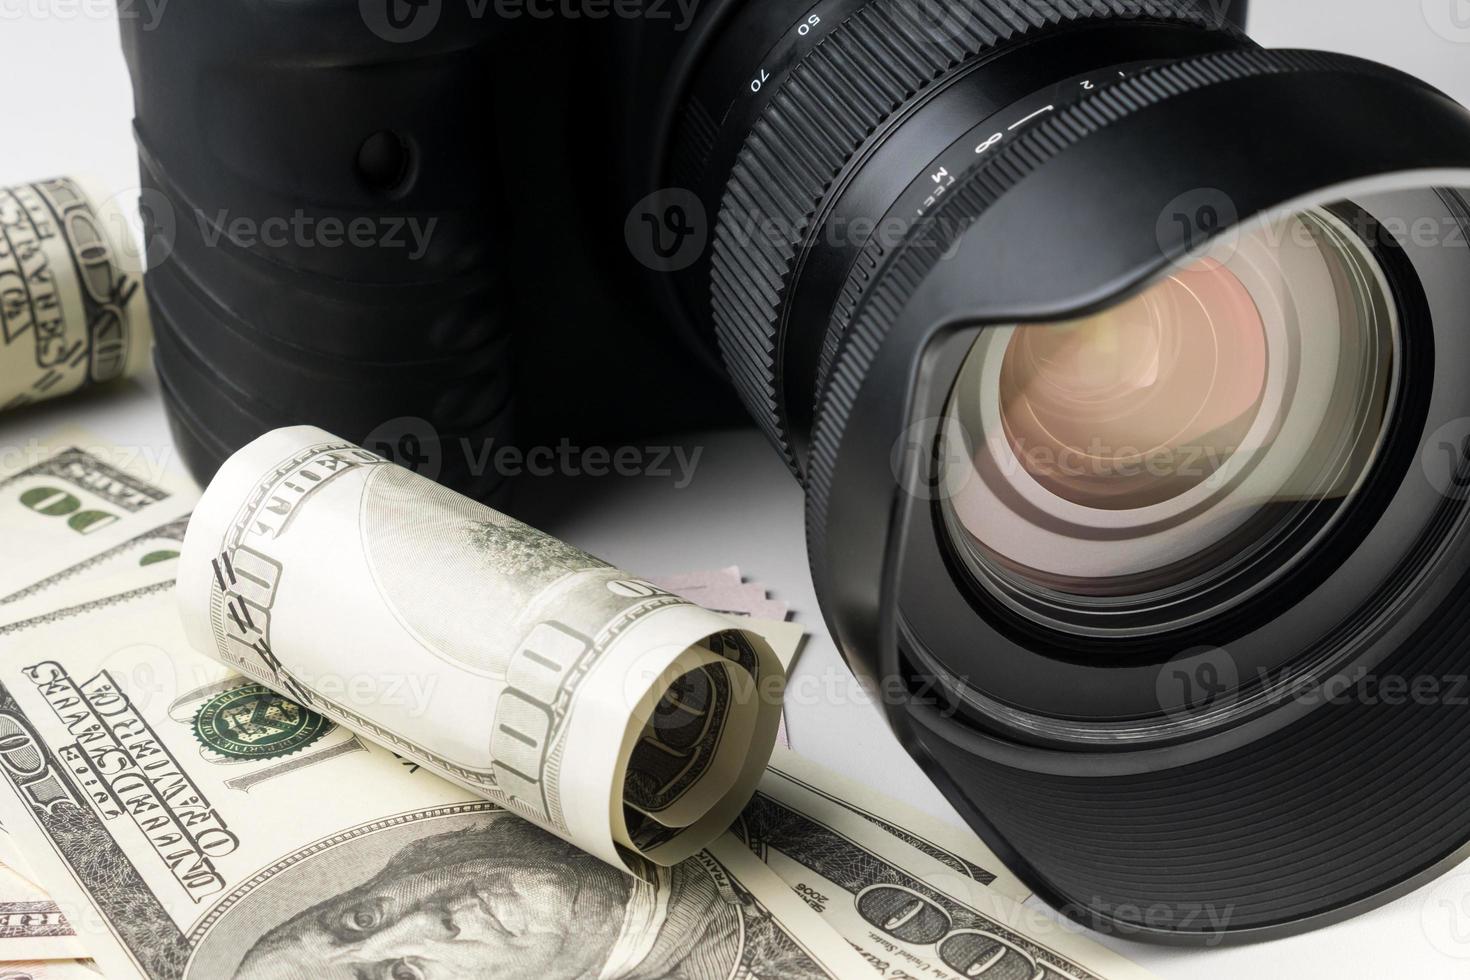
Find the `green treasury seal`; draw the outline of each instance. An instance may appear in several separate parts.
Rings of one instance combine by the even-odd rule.
[[[258,684],[247,684],[214,696],[201,707],[194,719],[194,734],[204,746],[224,756],[242,759],[272,759],[291,754],[313,743],[334,727],[327,719]]]

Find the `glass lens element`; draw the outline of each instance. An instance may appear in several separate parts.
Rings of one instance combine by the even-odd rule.
[[[1080,505],[1120,510],[1142,507],[1178,495],[1208,477],[1246,437],[1265,393],[1267,351],[1264,322],[1248,290],[1226,266],[1207,258],[1175,271],[1140,295],[1112,309],[1071,323],[1037,326],[1015,331],[1004,355],[1000,377],[1000,415],[1012,451],[1031,477],[1052,493]]]
[[[963,472],[941,504],[947,533],[975,579],[1004,602],[1052,625],[1101,633],[1169,628],[1220,611],[1283,575],[1322,535],[1362,483],[1378,452],[1397,385],[1399,328],[1389,285],[1372,253],[1344,220],[1323,209],[1264,223],[1212,248],[1209,255],[1175,268],[1147,289],[1112,308],[1069,322],[986,328],[968,357],[951,395],[945,431],[964,435]]]

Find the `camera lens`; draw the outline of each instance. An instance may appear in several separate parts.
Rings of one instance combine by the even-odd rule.
[[[1000,599],[1053,626],[1102,631],[1127,611],[1130,631],[1177,626],[1185,608],[1197,620],[1250,596],[1293,568],[1363,483],[1387,429],[1397,374],[1397,322],[1386,277],[1360,238],[1343,221],[1321,209],[1263,225],[1170,272],[1141,293],[1099,312],[1069,321],[986,329],[964,362],[948,404],[946,433],[963,433],[976,444],[960,464],[974,470],[950,481],[959,490],[941,501],[946,524],[971,575]],[[1185,602],[1190,594],[1212,596],[1206,605]]]
[[[1462,381],[1470,340],[1461,326],[1469,303],[1470,113],[1427,85],[1369,61],[1316,52],[1261,50],[1206,2],[1151,0],[827,0],[797,14],[771,2],[721,3],[677,51],[637,198],[674,187],[700,200],[711,240],[705,254],[659,280],[688,326],[713,336],[734,388],[805,489],[808,551],[822,611],[849,665],[884,696],[886,720],[970,824],[1042,898],[1092,927],[1171,943],[1270,938],[1334,921],[1398,895],[1451,866],[1470,844],[1460,815],[1470,809],[1470,715],[1444,697],[1393,713],[1355,686],[1382,675],[1448,693],[1470,666],[1470,390]]]
[[[1044,491],[1085,508],[1129,511],[1176,498],[1217,470],[1242,443],[1259,412],[1266,388],[1266,325],[1247,288],[1224,264],[1204,260],[1176,271],[1135,298],[1106,311],[1067,323],[1015,329],[1005,342],[995,375],[996,358],[980,346],[958,385],[952,410],[960,419],[991,421],[986,409],[993,398],[1010,455]],[[1185,459],[1190,453],[1203,453],[1203,459]]]

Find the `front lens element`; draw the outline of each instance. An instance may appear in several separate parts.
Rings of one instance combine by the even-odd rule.
[[[1213,613],[1259,589],[1298,560],[1362,484],[1384,434],[1396,376],[1398,332],[1389,286],[1371,252],[1342,218],[1315,210],[1259,226],[1170,273],[1137,296],[1102,312],[1072,321],[984,330],[962,369],[949,403],[947,431],[966,437],[965,479],[944,481],[959,490],[942,501],[946,529],[974,578],[1009,605],[1054,625],[1100,633],[1161,629]]]
[[[1265,394],[1268,356],[1265,324],[1247,288],[1225,265],[1205,258],[1172,274],[1140,295],[1112,309],[1073,322],[1015,330],[1003,356],[1000,377],[1000,416],[1011,450],[1030,476],[1050,493],[1082,506],[1119,510],[1141,508],[1177,496],[1210,476],[1245,441]]]

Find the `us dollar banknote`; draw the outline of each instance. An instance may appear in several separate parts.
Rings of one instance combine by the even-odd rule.
[[[743,844],[727,836],[671,868],[646,865],[629,875],[529,822],[191,650],[167,592],[139,592],[6,634],[0,677],[0,811],[107,978],[285,980],[524,978],[851,980],[867,968],[857,953]]]
[[[93,598],[171,580],[189,512],[198,493],[173,454],[150,455],[142,449],[127,450],[72,428],[44,439],[9,440],[0,454],[0,533],[7,545],[6,561],[0,568],[0,638],[8,634],[4,624],[45,617]],[[0,834],[0,960],[72,958],[85,954],[65,916],[35,880],[36,872],[8,834]]]
[[[177,575],[177,566],[188,522],[188,514],[164,522],[42,578],[0,600],[0,626],[18,623],[77,605],[97,597],[121,594],[146,585],[172,585]]]
[[[66,606],[172,578],[187,516],[197,495],[191,482],[171,456],[148,457],[142,450],[124,450],[73,428],[42,439],[8,441],[0,457],[0,535],[6,543],[6,560],[0,567],[0,638],[8,634],[3,624],[47,616]],[[85,954],[65,915],[35,881],[36,873],[8,833],[0,834],[0,960],[74,958]]]
[[[86,957],[87,953],[64,915],[51,896],[27,876],[34,874],[27,862],[24,870],[10,866],[9,860],[0,870],[0,962],[79,959]],[[6,976],[0,967],[0,980]]]
[[[51,960],[31,962],[19,961],[0,962],[0,980],[96,980],[101,975],[89,963],[78,960]]]
[[[853,820],[857,818],[926,855],[933,862],[948,868],[957,875],[1019,903],[1030,897],[1030,891],[973,832],[944,821],[821,766],[786,748],[775,749],[758,791],[768,801],[774,794],[789,801],[800,802],[806,811],[820,816],[830,825],[862,827]]]
[[[1048,915],[1022,906],[1016,899],[1024,890],[979,843],[957,842],[927,819],[910,828],[901,809],[866,792],[851,803],[832,792],[846,787],[811,765],[779,753],[733,832],[862,955],[868,964],[867,976],[945,980],[1148,980],[1148,972]]]
[[[66,429],[42,438],[6,443],[0,451],[0,534],[5,542],[6,560],[0,564],[0,622],[14,621],[22,612],[8,608],[86,573],[107,575],[125,566],[172,560],[163,557],[178,550],[177,536],[198,495],[192,481],[183,473],[171,451],[153,453],[141,447],[127,448],[111,445],[78,429]],[[30,611],[40,611],[49,601],[39,598]]]
[[[611,864],[632,868],[631,856],[667,866],[686,858],[723,832],[749,798],[777,737],[784,670],[761,636],[319,429],[300,427],[268,433],[226,461],[194,511],[179,566],[178,599],[186,632],[193,646],[269,689],[536,823]],[[423,685],[421,704],[393,696],[410,679]]]
[[[84,387],[106,383],[134,373],[148,361],[151,342],[150,323],[142,289],[141,266],[121,208],[94,189],[91,194],[78,179],[63,177],[0,189],[0,411],[75,392]]]

